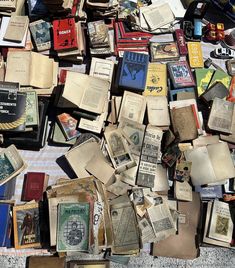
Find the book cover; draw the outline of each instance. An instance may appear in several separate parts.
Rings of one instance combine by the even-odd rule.
[[[25,129],[26,113],[26,94],[21,92],[2,90],[0,90],[0,97],[1,101],[0,112],[0,130],[3,131],[24,131]]]
[[[110,46],[108,30],[108,26],[105,24],[104,20],[98,20],[100,21],[89,22],[88,25],[88,32],[90,40],[90,43],[93,48],[102,47],[108,47]]]
[[[77,35],[76,29],[75,22],[74,18],[67,18],[65,19],[54,20],[53,23],[53,29],[54,45],[54,49],[59,51],[60,50],[73,49],[77,49],[78,48]]]
[[[119,81],[119,86],[122,87],[132,89],[138,91],[144,91],[145,87],[147,74],[149,57],[146,54],[127,51],[125,51],[123,57]]]
[[[229,92],[228,88],[224,86],[224,84],[218,81],[214,83],[201,95],[201,97],[204,101],[208,103],[213,100],[215,99],[215,97],[222,99],[228,96]]]
[[[176,42],[151,42],[150,45],[151,62],[152,61],[164,61],[175,60],[179,59],[179,52],[178,47]]]
[[[0,90],[13,91],[18,91],[20,86],[19,83],[11,82],[1,81],[0,84]]]
[[[187,44],[188,48],[189,62],[191,68],[202,68],[204,65],[202,50],[201,43],[199,42],[188,42]]]
[[[188,87],[190,88],[174,89],[170,90],[169,93],[170,101],[176,101],[180,99],[177,97],[181,96],[179,95],[183,93],[190,94],[190,99],[191,97],[195,99],[196,99],[196,97],[194,87]]]
[[[231,76],[230,76],[226,73],[222,71],[218,70],[217,69],[214,73],[214,74],[208,86],[208,87],[212,86],[215,82],[219,82],[223,83],[226,88],[229,88],[231,80]]]
[[[89,247],[90,227],[90,221],[89,223],[90,215],[90,203],[61,203],[58,207],[57,242],[56,246],[58,252],[71,251],[88,251]]]
[[[148,96],[167,96],[168,89],[167,86],[167,71],[166,64],[150,63],[149,62],[147,75],[145,89],[143,93],[143,95]]]
[[[47,185],[48,180],[48,176],[45,173],[41,172],[28,172],[25,176],[22,193],[22,201],[29,201],[33,200],[38,201],[42,200],[43,196],[43,193]]]
[[[51,25],[50,23],[43,20],[37,20],[37,21],[30,23],[29,27],[34,41],[37,49],[38,51],[42,51],[47,50],[51,48],[51,37],[50,33]]]
[[[204,93],[206,89],[207,89],[212,77],[214,70],[213,69],[199,68],[197,69],[195,69],[196,82],[197,86],[197,92],[199,97],[202,93]]]
[[[74,118],[68,114],[67,113],[63,113],[57,116],[58,122],[63,132],[66,139],[66,140],[70,140],[75,138],[79,136],[81,133],[76,129],[77,127],[77,123],[78,121]]]
[[[174,88],[178,88],[189,87],[195,86],[195,82],[191,71],[186,61],[181,61],[177,62],[167,63],[168,71]]]
[[[40,245],[40,236],[39,215],[39,210],[38,203],[30,203],[32,204],[27,204],[13,207],[13,215],[14,237],[14,244],[16,249],[30,248],[35,247],[39,247]]]
[[[6,245],[8,233],[9,222],[10,216],[10,208],[11,208],[10,204],[0,203],[0,213],[1,217],[0,226],[0,247],[5,247]]]
[[[25,123],[27,127],[30,126],[37,126],[39,121],[38,104],[38,96],[36,92],[37,91],[27,91],[26,94],[26,121]]]

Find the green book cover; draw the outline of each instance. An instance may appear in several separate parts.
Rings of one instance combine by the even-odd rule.
[[[199,96],[203,93],[204,93],[208,86],[211,80],[214,70],[212,69],[199,68],[201,69],[195,69],[195,71],[197,87],[198,96]]]
[[[229,88],[231,80],[231,76],[230,76],[226,73],[222,71],[218,70],[217,69],[214,73],[214,74],[209,85],[209,87],[213,85],[214,83],[219,81],[220,82],[224,84],[226,88]]]
[[[74,251],[88,251],[89,247],[89,229],[90,207],[89,203],[61,203],[58,207],[58,214],[57,237],[57,252]]]

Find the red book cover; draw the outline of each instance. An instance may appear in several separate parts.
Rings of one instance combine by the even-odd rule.
[[[67,19],[54,20],[53,23],[53,29],[54,45],[54,49],[59,51],[62,50],[77,49],[78,47],[77,36],[75,22],[74,18],[65,18]]]
[[[41,172],[28,172],[25,176],[24,184],[23,189],[22,197],[22,201],[29,201],[33,200],[38,201],[42,200],[44,189],[47,184],[47,178],[48,178],[46,174]]]

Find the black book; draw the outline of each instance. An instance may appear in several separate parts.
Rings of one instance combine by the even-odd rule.
[[[3,132],[9,131],[12,132],[24,131],[25,129],[26,113],[26,94],[22,92],[17,92],[14,90],[0,90],[0,131]]]
[[[7,146],[11,144],[14,144],[18,149],[39,150],[45,146],[47,133],[48,124],[48,120],[47,109],[49,102],[46,100],[40,100],[39,103],[39,125],[33,129],[33,131],[26,132],[22,133],[18,133],[18,135],[7,135],[4,139],[4,145]]]

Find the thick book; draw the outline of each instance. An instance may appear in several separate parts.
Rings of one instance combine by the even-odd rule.
[[[174,88],[178,88],[189,87],[195,86],[195,82],[190,68],[189,67],[188,63],[185,61],[181,61],[177,62],[167,63],[168,70],[170,77],[172,83]]]
[[[63,50],[77,49],[78,47],[77,34],[76,30],[75,19],[73,18],[67,18],[65,19],[54,20],[53,23],[53,31],[54,49],[58,51]]]
[[[1,101],[0,112],[0,131],[24,131],[25,129],[26,115],[26,94],[21,92],[17,92],[14,90],[0,90],[0,97]]]
[[[125,51],[123,57],[123,59],[121,65],[121,70],[119,80],[119,84],[118,82],[119,87],[126,88],[136,91],[140,91],[140,92],[144,91],[146,82],[148,67],[149,60],[149,56],[145,54],[127,51]]]
[[[149,63],[148,68],[147,76],[146,80],[145,91],[144,89],[143,95],[148,96],[167,96],[168,89],[167,86],[167,71],[166,64],[154,63]]]
[[[22,192],[22,201],[29,201],[33,200],[37,201],[41,201],[43,197],[43,192],[45,191],[48,184],[48,182],[49,176],[46,174],[42,172],[28,172],[25,176]]]

